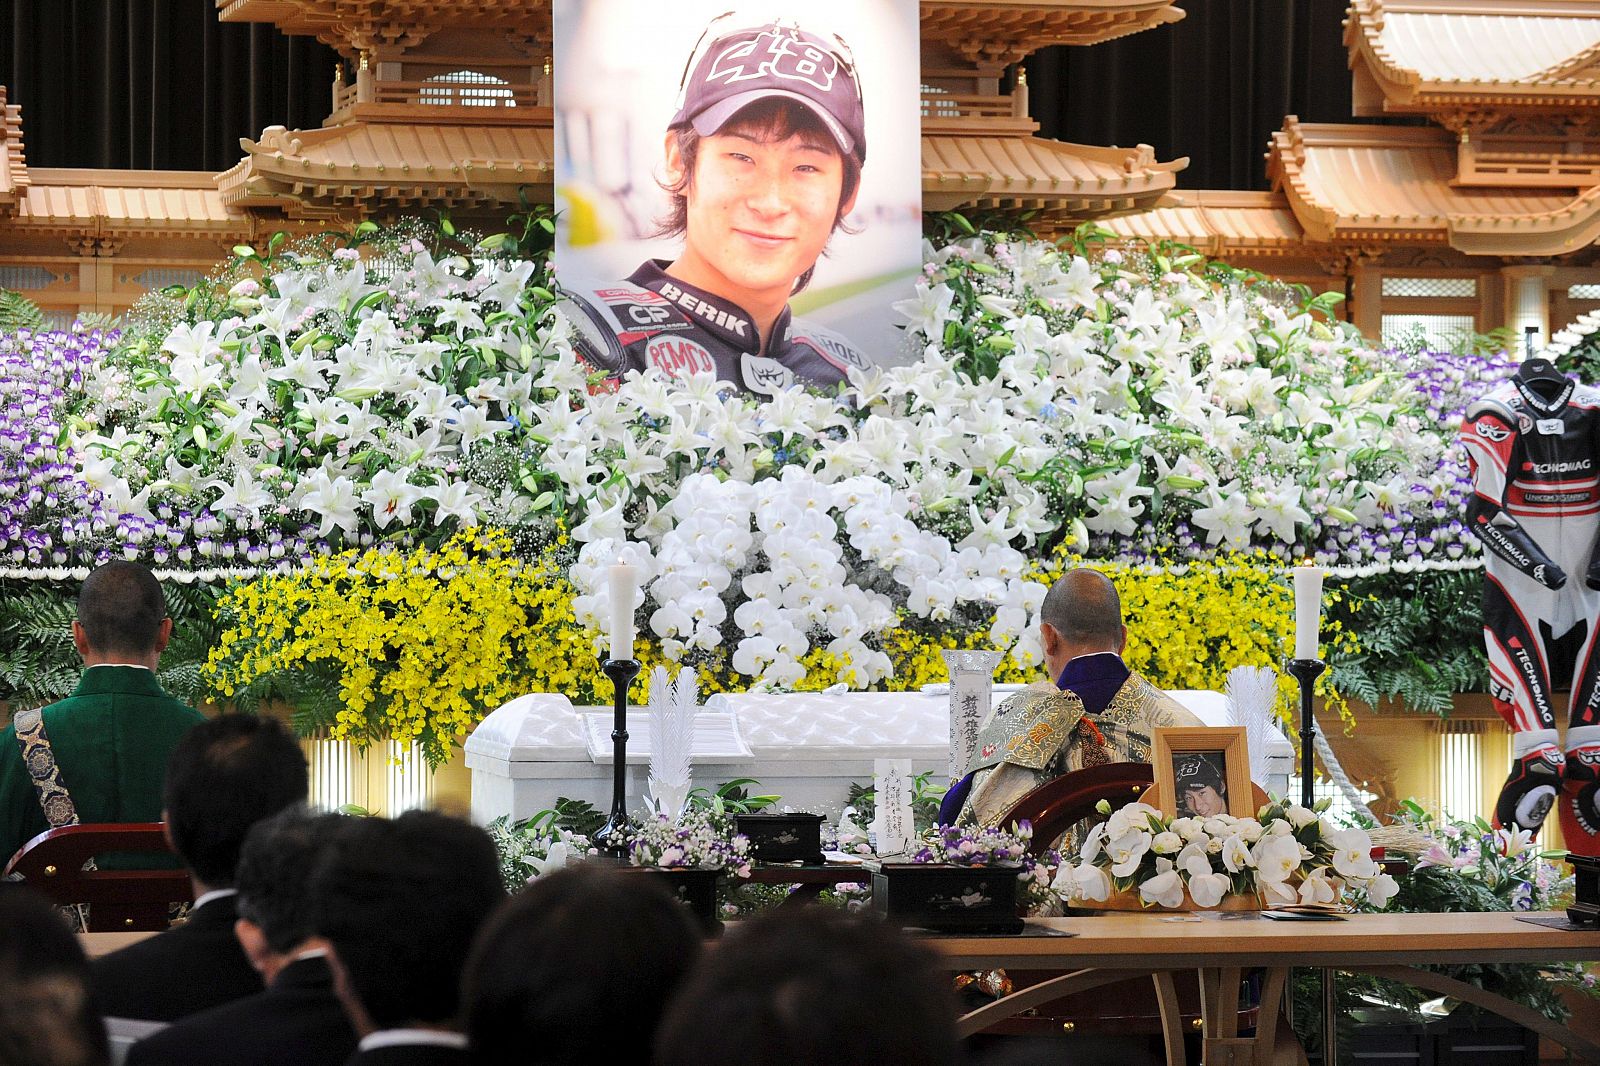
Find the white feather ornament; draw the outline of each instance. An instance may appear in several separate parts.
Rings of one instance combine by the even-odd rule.
[[[690,791],[692,778],[691,759],[697,709],[697,675],[693,669],[681,669],[674,681],[669,681],[664,667],[657,666],[651,675],[649,712],[650,760],[648,790],[656,811],[674,820],[680,815]]]

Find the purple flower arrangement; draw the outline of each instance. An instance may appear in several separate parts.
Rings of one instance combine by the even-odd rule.
[[[1011,832],[996,828],[969,826],[936,826],[921,839],[922,847],[912,854],[912,861],[919,863],[937,863],[970,866],[1014,867],[1032,869],[1035,864],[1027,849],[1033,834],[1031,824],[1024,820]]]
[[[0,570],[14,574],[63,577],[115,558],[136,560],[161,570],[221,574],[297,568],[305,557],[330,551],[328,543],[315,537],[315,527],[287,530],[264,528],[260,519],[243,525],[203,508],[196,512],[185,509],[178,498],[146,500],[143,514],[118,508],[84,476],[83,457],[74,453],[69,441],[68,425],[87,407],[96,373],[120,339],[117,331],[89,330],[0,333]]]
[[[1385,507],[1376,515],[1357,523],[1331,521],[1325,517],[1312,518],[1303,547],[1276,543],[1264,549],[1288,563],[1307,555],[1320,565],[1353,574],[1475,567],[1481,550],[1461,518],[1472,489],[1466,454],[1453,439],[1467,407],[1516,372],[1517,362],[1506,352],[1483,354],[1430,351],[1410,353],[1389,350],[1375,354],[1409,383],[1419,403],[1416,417],[1439,443],[1437,454],[1419,457],[1414,467],[1390,483]],[[1170,563],[1173,559],[1206,559],[1216,553],[1203,534],[1180,517],[1157,538],[1093,534],[1084,555],[1136,564]],[[1313,516],[1323,514],[1316,505],[1325,491],[1313,486],[1306,496]]]

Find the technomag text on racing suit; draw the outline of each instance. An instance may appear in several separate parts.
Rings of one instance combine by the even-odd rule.
[[[1600,390],[1557,379],[1533,380],[1525,370],[1467,409],[1460,433],[1471,464],[1474,493],[1466,507],[1469,526],[1485,547],[1484,622],[1494,704],[1513,729],[1513,767],[1495,808],[1496,822],[1537,831],[1564,782],[1561,822],[1567,848],[1581,854],[1600,854],[1600,827],[1595,800],[1600,771],[1600,659],[1595,650],[1600,631],[1600,568],[1595,557],[1600,524]],[[1558,744],[1552,685],[1570,680],[1570,714],[1565,753]]]
[[[770,396],[798,382],[811,387],[828,387],[846,380],[848,368],[866,369],[870,365],[862,353],[840,335],[794,319],[786,306],[775,322],[764,354],[754,321],[736,304],[665,274],[663,261],[651,260],[640,266],[625,282],[569,295],[561,307],[575,327],[577,353],[594,368],[619,376],[632,369],[658,368],[673,377],[708,371],[746,391]]]

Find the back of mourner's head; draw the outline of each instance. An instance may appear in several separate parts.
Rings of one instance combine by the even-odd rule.
[[[563,1064],[579,1062],[647,1062],[654,1033],[667,1000],[689,972],[700,953],[701,936],[685,907],[655,878],[580,867],[546,875],[506,903],[482,930],[464,978],[465,1022],[478,1061],[487,1064]]]
[[[167,761],[164,801],[168,831],[174,848],[196,878],[211,888],[232,887],[244,837],[255,823],[306,799],[308,790],[308,766],[297,742],[279,721],[245,714],[229,714],[194,726],[180,740]]]
[[[435,812],[409,811],[392,820],[373,818],[356,819],[337,833],[318,863],[311,885],[316,931],[330,942],[341,996],[358,1032],[454,1021],[458,1011],[460,978],[473,938],[504,895],[497,852],[487,833],[467,823]]]
[[[266,948],[277,955],[287,955],[316,934],[307,877],[336,833],[350,823],[350,819],[338,814],[316,814],[298,804],[256,824],[247,835],[242,846],[235,885],[238,892],[237,907],[240,919],[255,926]]]
[[[76,616],[88,648],[99,655],[138,659],[158,650],[167,610],[162,586],[149,569],[136,563],[118,560],[102,564],[85,579],[78,599]]]
[[[31,890],[0,891],[0,1062],[8,1066],[99,1066],[109,1061],[107,1034],[91,999],[88,963],[77,940],[56,909]]]
[[[944,1066],[958,1061],[957,1004],[934,954],[888,925],[821,908],[777,910],[747,923],[727,936],[674,998],[657,1038],[656,1066],[827,1066],[836,1063],[872,1063],[887,1066]]]
[[[1040,620],[1054,628],[1068,644],[1094,646],[1114,650],[1122,646],[1123,624],[1120,599],[1113,583],[1103,573],[1085,568],[1078,568],[1065,573],[1048,591],[1041,607]]]

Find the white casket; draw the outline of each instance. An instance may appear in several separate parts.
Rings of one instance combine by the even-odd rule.
[[[943,691],[920,693],[876,693],[720,694],[709,697],[697,723],[694,764],[694,785],[708,788],[741,776],[758,780],[761,792],[780,795],[786,807],[834,816],[843,808],[851,782],[871,783],[875,759],[910,759],[916,771],[930,770],[942,784],[947,773],[949,716]],[[520,820],[553,806],[558,796],[584,800],[604,811],[610,808],[612,785],[611,709],[574,707],[563,695],[531,694],[517,698],[490,714],[465,742],[465,756],[472,780],[472,817],[481,825],[503,814]],[[629,811],[642,806],[649,758],[647,709],[629,709],[628,778]],[[1227,724],[1226,699],[1214,691],[1178,691],[1171,694],[1209,724]],[[1269,750],[1269,772],[1262,786],[1279,794],[1286,792],[1294,760],[1293,746],[1280,735]]]

